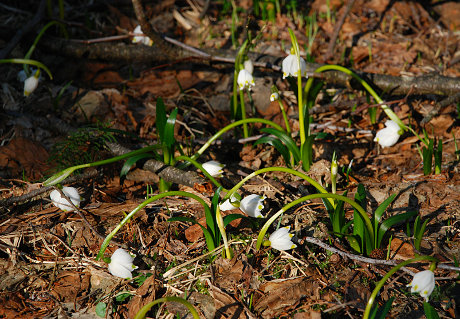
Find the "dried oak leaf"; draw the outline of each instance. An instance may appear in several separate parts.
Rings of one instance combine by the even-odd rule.
[[[286,310],[284,309],[293,307],[300,302],[301,299],[307,297],[312,300],[320,300],[319,290],[320,292],[320,286],[318,282],[313,279],[303,277],[302,278],[275,280],[262,284],[260,289],[264,295],[254,303],[254,310],[259,313],[264,318],[273,318]]]

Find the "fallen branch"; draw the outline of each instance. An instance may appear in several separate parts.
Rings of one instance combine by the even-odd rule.
[[[146,170],[152,172],[162,178],[167,182],[193,187],[198,184],[199,185],[204,184],[205,180],[195,172],[191,171],[184,171],[175,167],[166,165],[162,162],[153,159],[149,159],[142,165],[141,169]],[[107,143],[107,146],[112,154],[116,156],[122,155],[132,151],[131,150],[119,144],[113,143]]]

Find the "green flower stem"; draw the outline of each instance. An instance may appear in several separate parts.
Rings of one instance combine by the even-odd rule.
[[[195,308],[189,302],[182,298],[172,296],[168,296],[166,297],[160,298],[143,306],[135,316],[134,319],[144,319],[151,308],[157,304],[165,302],[177,302],[182,304],[188,308],[194,319],[200,319],[199,315]]]
[[[274,128],[279,130],[284,131],[282,127],[272,121],[260,118],[247,118],[249,119],[241,120],[237,121],[228,125],[219,131],[208,140],[191,158],[191,159],[195,160],[204,153],[204,152],[214,141],[218,139],[221,135],[237,126],[242,125],[246,123],[260,123],[268,125],[274,127]]]
[[[280,110],[281,110],[284,121],[286,127],[286,131],[289,136],[291,133],[291,129],[289,125],[288,117],[287,116],[286,111],[282,102],[279,91],[276,86],[277,85],[273,85],[271,88],[271,92],[274,93],[276,93],[278,96],[277,102],[279,103]]]
[[[240,93],[241,115],[241,119],[244,120],[246,119],[246,113],[244,99],[244,90],[242,89],[240,89]],[[243,123],[243,137],[246,138],[249,136],[247,123]]]
[[[399,118],[386,104],[382,104],[384,101],[380,97],[373,89],[370,85],[355,73],[348,69],[344,67],[337,65],[325,65],[316,69],[314,73],[320,73],[325,71],[332,70],[340,71],[346,74],[351,76],[355,79],[371,94],[378,104],[381,104],[382,108],[389,118],[394,121],[404,130],[410,130],[413,132],[412,128],[406,126]],[[311,78],[307,81],[313,81],[313,78]]]
[[[116,234],[136,213],[142,209],[147,205],[155,201],[168,196],[179,196],[188,197],[196,200],[205,207],[207,206],[206,202],[203,199],[196,195],[188,192],[180,191],[171,191],[169,192],[161,193],[154,196],[144,201],[127,215],[124,218],[115,228],[109,235],[107,235],[102,244],[99,252],[96,258],[98,260],[103,257],[103,255],[111,240]]]
[[[224,223],[220,210],[219,205],[217,205],[216,210],[216,219],[218,227],[221,233],[224,244],[226,256],[227,259],[231,259],[232,258],[232,254],[229,247],[225,229]]]
[[[318,194],[313,194],[302,197],[293,201],[285,206],[275,214],[265,223],[260,232],[257,239],[256,247],[257,251],[261,246],[263,242],[264,237],[270,225],[282,214],[292,207],[302,202],[313,199],[318,198],[332,198],[337,200],[341,200],[348,203],[357,210],[362,217],[365,222],[367,230],[371,234],[371,238],[374,238],[374,233],[373,229],[372,224],[367,214],[360,205],[353,200],[341,195],[328,193],[320,193]]]
[[[43,183],[44,186],[51,186],[59,183],[69,176],[72,173],[76,170],[83,168],[93,167],[107,164],[126,159],[133,156],[151,151],[157,149],[162,146],[157,145],[153,145],[118,156],[112,158],[91,163],[82,164],[68,168],[60,172],[55,174],[44,182]]]
[[[191,158],[187,156],[179,156],[175,158],[177,162],[178,161],[187,161],[191,163],[197,168],[217,187],[222,187],[222,190],[226,192],[228,191],[224,188],[222,186],[218,181],[205,170],[201,164]]]
[[[232,118],[235,119],[237,115],[238,97],[237,91],[238,85],[237,80],[242,63],[242,58],[248,44],[248,43],[247,39],[240,48],[235,58],[235,67],[233,83],[233,101]]]
[[[289,33],[291,38],[292,46],[294,50],[294,54],[295,54],[297,58],[298,68],[297,80],[298,82],[297,87],[298,85],[298,106],[299,114],[300,140],[301,146],[305,144],[306,139],[305,128],[305,123],[303,103],[302,92],[302,79],[300,63],[300,54],[299,45],[295,36],[294,32],[289,28]]]
[[[436,267],[437,259],[431,256],[417,256],[417,257],[407,260],[399,264],[394,267],[378,282],[369,299],[362,319],[368,319],[374,302],[380,290],[383,286],[386,281],[397,271],[402,267],[415,262],[423,260],[431,261],[433,262],[429,269],[433,271]],[[434,268],[432,269],[433,264],[434,264]]]
[[[30,59],[31,56],[37,45],[39,41],[46,31],[49,28],[54,25],[61,25],[62,27],[62,23],[55,21],[51,21],[42,28],[37,36],[34,41],[32,45],[26,54],[24,58],[25,59]],[[30,73],[27,67],[25,66],[28,64],[24,64],[24,72],[25,70],[27,76],[31,75],[28,73]]]
[[[53,77],[50,71],[44,64],[40,62],[35,60],[25,59],[1,59],[0,62],[0,64],[4,63],[23,64],[35,65],[37,67],[42,69],[46,71],[51,80]]]

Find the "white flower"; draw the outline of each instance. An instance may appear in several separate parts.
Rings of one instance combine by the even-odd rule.
[[[38,70],[34,73],[35,74],[24,80],[24,96],[29,96],[38,86],[40,74],[40,70]]]
[[[251,75],[253,72],[254,68],[253,64],[251,60],[246,60],[244,63],[244,69],[250,73]]]
[[[137,267],[133,265],[134,257],[130,253],[123,249],[119,247],[113,254],[111,258],[111,262],[109,263],[108,268],[109,272],[114,276],[126,279],[131,279],[133,270],[137,269]]]
[[[423,297],[424,297],[426,302],[428,302],[428,298],[431,294],[434,289],[435,285],[434,273],[430,270],[424,270],[426,271],[417,272],[419,273],[415,274],[410,284],[406,286],[411,287],[411,293],[418,292]]]
[[[289,54],[283,61],[282,63],[283,79],[289,76],[297,77],[299,68],[298,67],[298,63],[296,55],[292,54]],[[301,76],[306,76],[306,64],[305,60],[301,57],[300,58],[300,64]]]
[[[387,120],[385,123],[386,127],[378,131],[375,137],[374,141],[378,142],[383,148],[385,147],[389,147],[395,145],[401,135],[399,133],[400,129],[399,125],[395,122],[391,120]]]
[[[252,217],[258,218],[262,218],[264,217],[261,213],[262,209],[264,208],[263,201],[265,198],[265,196],[255,195],[257,194],[252,194],[242,199],[240,203],[240,210],[241,210],[248,215]]]
[[[231,197],[224,202],[220,204],[219,203],[219,207],[220,211],[226,211],[235,209],[239,207],[240,206],[240,202],[239,201],[236,197],[235,194],[232,194]]]
[[[297,245],[293,243],[291,239],[294,235],[289,233],[290,228],[291,227],[288,226],[280,228],[270,235],[269,239],[270,245],[273,248],[282,251],[292,249],[297,247]]]
[[[132,42],[135,43],[141,43],[145,45],[151,46],[153,43],[153,42],[149,37],[142,35],[137,35],[133,37]],[[134,29],[133,33],[138,34],[143,34],[140,24]]]
[[[240,70],[238,75],[237,82],[240,89],[241,90],[245,89],[246,88],[250,89],[250,85],[255,86],[255,83],[252,75],[245,69],[241,69],[243,70]]]
[[[270,100],[271,102],[275,101],[279,99],[279,94],[275,92],[270,95]]]
[[[65,198],[61,197],[61,193],[57,190],[53,190],[50,194],[50,197],[53,204],[59,208],[64,211],[73,211],[74,209],[69,202]],[[82,199],[79,194],[77,189],[73,187],[64,187],[63,186],[62,191],[71,201],[78,208]]]
[[[225,167],[225,165],[213,160],[212,160],[202,164],[204,170],[214,177],[222,177],[223,173],[223,167]]]

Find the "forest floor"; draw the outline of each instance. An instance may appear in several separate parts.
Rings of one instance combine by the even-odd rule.
[[[185,221],[167,222],[172,217],[189,217],[205,223],[203,205],[185,196],[170,196],[150,203],[119,230],[103,255],[109,258],[120,244],[136,256],[132,281],[110,275],[105,261],[96,258],[105,237],[145,199],[158,193],[159,175],[142,169],[139,162],[127,176],[119,177],[123,161],[73,173],[74,183],[83,198],[79,212],[64,212],[51,203],[48,191],[20,201],[14,198],[44,189],[42,182],[61,169],[112,157],[106,142],[115,141],[133,150],[158,143],[155,112],[159,96],[165,101],[167,115],[178,108],[174,135],[186,154],[194,154],[214,134],[232,122],[231,116],[234,64],[184,60],[147,63],[93,60],[53,53],[42,40],[31,57],[50,68],[53,80],[42,70],[39,86],[29,97],[23,97],[23,84],[16,78],[21,64],[1,64],[0,155],[0,272],[0,318],[133,318],[142,306],[165,295],[186,298],[204,318],[361,318],[374,287],[393,266],[383,264],[387,259],[399,263],[419,255],[430,255],[449,267],[435,269],[436,286],[428,302],[442,319],[459,317],[460,298],[459,271],[460,249],[460,185],[459,164],[460,116],[459,85],[454,90],[458,97],[442,105],[447,97],[435,92],[414,95],[411,90],[397,95],[377,89],[382,98],[406,125],[442,144],[441,172],[425,175],[419,149],[424,148],[419,138],[407,130],[393,147],[380,148],[373,138],[388,118],[376,101],[356,86],[324,83],[310,110],[312,118],[311,132],[318,135],[313,143],[313,165],[306,174],[331,191],[330,166],[334,151],[339,165],[338,193],[354,199],[360,184],[364,186],[369,217],[384,200],[397,193],[381,220],[414,210],[422,223],[428,221],[418,250],[413,232],[415,217],[391,227],[381,242],[381,256],[367,256],[354,250],[347,237],[333,232],[329,214],[320,198],[308,200],[287,210],[268,230],[267,236],[279,226],[289,226],[298,247],[292,250],[256,249],[256,240],[263,223],[291,201],[318,191],[307,181],[284,172],[271,172],[249,179],[240,190],[242,196],[253,194],[265,195],[263,219],[244,218],[230,222],[226,230],[234,256],[226,260],[221,245],[209,254],[201,227]],[[405,78],[434,75],[460,78],[460,4],[454,1],[421,1],[356,0],[341,26],[335,46],[329,50],[331,36],[345,11],[348,1],[235,1],[237,13],[235,36],[237,47],[232,47],[232,1],[210,1],[207,10],[201,15],[205,1],[144,1],[145,12],[157,31],[193,47],[225,50],[238,49],[250,32],[256,39],[251,51],[277,57],[279,66],[291,44],[288,28],[294,30],[302,55],[308,62],[338,64],[357,71]],[[256,169],[287,166],[274,146],[253,143],[262,136],[261,125],[250,125],[250,139],[242,139],[242,129],[230,130],[207,149],[198,161],[216,160],[226,165],[219,182],[228,190]],[[64,25],[70,39],[91,39],[128,34],[137,24],[131,1],[65,3]],[[269,101],[272,84],[278,87],[297,144],[299,123],[296,95],[280,72],[255,66],[252,109],[247,99],[247,117],[263,118],[285,126],[278,103]],[[428,268],[428,262],[414,263],[390,277],[375,302],[381,305],[394,297],[388,318],[424,318],[424,299],[407,288],[414,273]],[[39,1],[8,1],[0,6],[0,47],[5,47],[36,14]],[[7,58],[23,58],[48,18],[47,12],[32,29],[26,32]],[[193,193],[210,205],[216,188],[211,182],[196,184],[172,184],[171,189]],[[192,318],[180,304],[168,303],[155,306],[148,315],[157,318]],[[64,38],[62,29],[54,26],[45,35]],[[108,42],[115,45],[121,42],[139,48],[129,37]],[[353,207],[345,205],[345,221],[353,220]],[[369,111],[376,107],[376,123],[372,124]],[[184,170],[201,173],[191,165]],[[281,3],[281,10],[277,15],[275,3]],[[313,237],[325,245],[308,242]],[[301,164],[292,167],[302,173]],[[345,231],[353,233],[352,224]],[[253,2],[260,5],[258,13]]]

